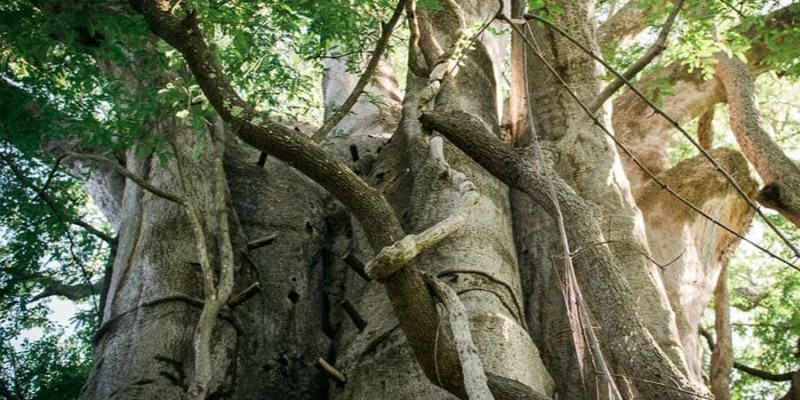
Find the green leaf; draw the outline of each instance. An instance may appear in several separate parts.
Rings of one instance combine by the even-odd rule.
[[[421,8],[434,11],[440,11],[444,9],[444,7],[440,4],[438,0],[419,0],[418,2],[417,0],[417,5]]]
[[[529,0],[528,5],[528,10],[531,12],[544,8],[546,4],[544,0]]]

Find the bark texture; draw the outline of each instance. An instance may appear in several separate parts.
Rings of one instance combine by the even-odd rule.
[[[468,312],[474,340],[487,374],[501,381],[515,382],[540,393],[551,393],[552,381],[542,365],[536,348],[524,328],[520,283],[512,237],[507,190],[504,185],[450,145],[446,145],[441,155],[453,170],[464,174],[475,185],[479,198],[463,227],[434,249],[419,256],[417,262],[421,269],[443,280],[455,289]],[[431,149],[430,132],[423,130],[418,121],[418,97],[425,86],[425,79],[409,74],[402,120],[391,144],[385,148],[373,171],[372,179],[383,188],[408,232],[419,232],[450,216],[458,208],[459,190],[449,179],[452,173],[443,168]],[[353,338],[357,332],[345,333],[338,366],[355,378],[336,398],[452,398],[420,378],[418,367],[408,360],[409,354],[404,345],[405,338],[398,332],[393,318],[389,318],[381,293],[371,285],[362,299],[360,308],[369,320],[376,320],[376,328]],[[462,58],[457,74],[446,80],[435,103],[451,109],[466,108],[481,116],[494,133],[498,134],[497,61],[502,55],[503,39],[484,34]],[[460,24],[451,9],[439,12],[420,13],[419,18],[428,26],[439,47],[445,49],[454,44],[452,34]],[[468,24],[483,21],[497,12],[495,3],[465,2],[460,5]],[[396,380],[386,380],[384,371],[375,365],[385,365],[403,378]],[[361,362],[377,346],[387,349],[371,357],[370,363]],[[428,378],[435,383],[440,377],[429,374]],[[491,386],[495,396],[500,388]],[[444,336],[446,327],[442,327],[440,334]]]
[[[788,158],[772,138],[761,117],[756,98],[754,80],[745,63],[737,58],[732,58],[717,53],[717,74],[728,95],[729,118],[733,132],[742,151],[757,171],[764,183],[759,192],[758,200],[766,206],[777,210],[796,226],[800,226],[800,170],[792,160]]]
[[[637,201],[643,212],[653,259],[659,266],[660,273],[663,277],[670,302],[677,315],[677,327],[691,376],[698,382],[703,382],[702,350],[698,333],[703,312],[711,300],[721,272],[739,239],[702,217],[681,203],[655,183],[651,182],[643,190]],[[703,156],[697,156],[679,163],[659,177],[678,193],[716,220],[738,232],[743,232],[750,223],[755,213],[730,185]],[[750,176],[747,163],[739,152],[718,148],[710,153],[722,164],[725,169],[732,172],[738,183],[752,195],[755,191],[755,184]]]
[[[637,302],[641,317],[661,348],[679,368],[685,370],[686,366],[676,330],[674,314],[669,305],[661,278],[655,265],[650,262],[641,213],[634,201],[613,142],[601,131],[543,63],[548,62],[564,79],[566,85],[582,99],[594,99],[599,92],[597,63],[565,38],[545,27],[533,28],[532,38],[543,50],[544,62],[528,50],[529,76],[537,78],[528,82],[536,133],[546,158],[579,195],[590,202],[600,218],[604,235],[600,241],[608,243],[619,262],[633,291],[632,301]],[[518,244],[521,248],[523,270],[535,271],[530,279],[530,314],[541,319],[528,322],[534,330],[553,326],[562,328],[535,331],[534,336],[557,340],[564,330],[564,321],[547,320],[562,318],[563,312],[551,312],[548,307],[558,304],[558,286],[555,273],[547,271],[562,252],[550,219],[542,211],[534,212],[536,206],[524,204],[531,201],[521,196],[515,200]],[[563,1],[564,14],[556,17],[556,24],[582,43],[596,43],[590,21],[594,12],[590,6]],[[574,373],[573,363],[561,353],[552,355],[559,370],[566,374]],[[551,291],[552,301],[540,293]],[[563,344],[568,338],[562,337],[559,342]],[[535,248],[530,248],[531,243],[537,243]]]
[[[688,209],[621,153],[611,133],[667,185],[714,219],[743,233],[754,213],[707,161],[698,156],[671,166],[666,153],[674,129],[630,91],[615,99],[613,119],[603,109],[597,118],[586,114],[567,90],[589,104],[600,92],[598,63],[545,25],[529,24],[524,35],[541,54],[541,58],[518,36],[481,34],[468,46],[473,29],[498,14],[497,2],[447,0],[441,10],[419,8],[412,15],[421,35],[410,51],[418,64],[411,67],[403,94],[388,63],[381,62],[366,94],[383,99],[383,107],[361,98],[319,147],[309,137],[312,127],[266,120],[239,97],[208,49],[194,13],[172,13],[166,1],[132,1],[155,33],[180,51],[206,95],[230,130],[224,164],[235,268],[234,295],[257,282],[262,290],[239,305],[222,305],[211,341],[211,368],[207,399],[467,399],[464,379],[445,308],[427,282],[436,278],[456,293],[464,308],[489,388],[496,399],[586,399],[611,397],[607,380],[614,380],[624,399],[694,399],[706,395],[697,333],[701,315],[715,290],[724,291],[724,265],[739,239]],[[204,303],[195,241],[184,208],[153,195],[111,170],[97,169],[90,182],[93,196],[119,232],[119,244],[95,346],[92,374],[82,399],[180,398],[192,383],[193,333]],[[754,104],[751,78],[768,51],[755,45],[749,64],[720,58],[716,79],[706,80],[676,64],[642,81],[669,80],[678,96],[664,96],[665,111],[681,123],[692,120],[727,98],[744,156],[733,150],[710,151],[751,197],[757,193],[745,156],[770,180],[759,196],[785,210],[793,210],[795,168],[760,166],[755,160],[776,158]],[[366,280],[359,272],[381,249],[443,221],[462,208],[463,181],[470,181],[478,197],[459,229],[380,282]],[[597,52],[598,43],[612,47],[635,32],[645,13],[664,9],[666,1],[641,10],[631,0],[596,33],[593,2],[555,1],[564,11],[553,16],[557,25]],[[207,212],[214,212],[212,147],[195,160],[188,154],[199,136],[171,118],[156,126],[156,135],[182,138],[192,177],[188,191]],[[152,185],[174,193],[183,193],[174,163],[163,164],[128,153],[123,165]],[[573,333],[576,304],[565,304],[564,258],[571,258],[592,321],[584,326],[601,340],[594,344]],[[347,98],[359,77],[346,72],[345,61],[330,59],[323,84],[327,118]],[[501,133],[501,66],[508,42],[512,41],[512,85],[507,138]],[[731,362],[717,353],[713,382],[722,386]],[[343,374],[335,382],[313,365],[321,357]],[[525,6],[518,0],[499,11],[516,17]],[[562,216],[571,251],[565,253],[557,221]],[[275,235],[271,244],[255,248],[247,243]],[[209,219],[203,226],[206,232],[218,232],[220,227]],[[221,258],[210,237],[211,260]],[[105,71],[125,80],[126,71]],[[601,357],[612,373],[605,376]],[[524,122],[529,109],[533,127]],[[495,20],[493,29],[508,28]],[[234,135],[257,150],[239,144]],[[605,133],[598,124],[615,128]]]

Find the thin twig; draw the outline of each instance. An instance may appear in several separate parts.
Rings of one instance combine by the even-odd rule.
[[[727,1],[723,0],[717,0],[721,3],[739,15],[742,19],[746,19],[747,17],[743,12],[736,8],[731,4]]]
[[[0,153],[0,157],[9,167],[14,174],[23,184],[28,186],[37,193],[37,197],[41,199],[64,223],[75,225],[81,227],[91,234],[110,244],[116,243],[117,239],[105,233],[79,218],[71,218],[62,210],[58,207],[54,199],[43,189],[37,189],[29,180],[21,169],[10,156],[4,153]]]
[[[533,14],[525,14],[525,19],[531,19],[541,22],[555,30],[592,58],[603,65],[609,71],[623,81],[625,85],[646,103],[656,114],[660,115],[678,130],[725,178],[745,201],[761,218],[792,251],[795,257],[800,257],[800,251],[766,216],[756,204],[749,198],[745,192],[727,171],[705,150],[697,142],[677,121],[672,118],[645,96],[640,90],[605,61],[569,34],[545,19]],[[584,110],[606,133],[612,137],[617,144],[621,146],[613,134],[600,124],[595,115],[577,97],[572,91],[567,89],[574,99],[579,103]],[[746,240],[761,250],[785,263],[795,269],[800,270],[792,264],[757,245],[750,241]],[[741,235],[726,228],[725,229],[745,240]],[[636,159],[632,158],[640,167],[645,168]],[[514,25],[510,20],[503,16],[505,20]],[[631,153],[626,149],[626,153],[633,157]],[[666,187],[662,182],[658,181],[661,186]],[[648,172],[650,176],[656,179],[652,174]],[[557,75],[556,71],[550,70]]]
[[[42,193],[47,191],[61,164],[65,156],[59,156],[56,160],[54,165],[49,172],[44,184],[41,188],[37,190],[37,194],[35,198],[38,198]]]
[[[666,49],[666,42],[672,26],[685,0],[676,0],[671,11],[666,20],[656,40],[642,57],[621,74],[624,78],[629,80],[633,78],[656,58],[660,54]],[[614,93],[624,85],[623,80],[618,77],[604,88],[588,108],[593,112],[596,112]]]
[[[558,73],[544,58],[527,37],[523,35],[519,27],[506,17],[503,16],[502,19],[510,23],[513,28],[521,35],[527,44],[543,62],[547,68],[560,82],[564,86],[568,93],[586,113],[592,120],[616,145],[620,147],[623,151],[634,163],[660,186],[660,187],[682,203],[700,215],[729,233],[748,243],[769,256],[800,272],[800,268],[788,261],[756,243],[717,220],[690,202],[671,188],[642,164],[635,155],[616,138],[599,120],[597,116],[593,114],[578,96],[571,90]],[[753,204],[739,186],[727,172],[708,154],[708,159],[729,179],[742,194],[749,204]],[[643,97],[648,103],[652,104],[650,101]],[[762,215],[759,209],[754,208]],[[660,112],[667,118],[665,113]],[[654,104],[652,107],[657,108]],[[703,150],[706,155],[708,153]],[[770,223],[770,226],[775,226]],[[629,86],[630,83],[626,81]]]
[[[388,23],[382,25],[382,34],[378,41],[367,66],[349,96],[333,115],[327,120],[323,124],[312,136],[313,141],[318,143],[325,139],[329,132],[349,113],[350,109],[354,106],[372,77],[380,62],[382,56],[387,46],[393,31],[405,8],[405,3],[409,0],[400,0],[393,14]]]
[[[71,152],[67,154],[69,157],[94,161],[110,167],[116,172],[126,177],[145,190],[161,198],[180,204],[184,204],[185,199],[181,196],[156,187],[148,182],[143,178],[135,174],[115,161],[99,155],[75,153]]]

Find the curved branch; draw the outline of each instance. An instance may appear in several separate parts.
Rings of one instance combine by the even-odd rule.
[[[653,171],[658,173],[669,168],[670,164],[666,150],[673,139],[673,126],[668,120],[654,116],[651,107],[632,90],[627,90],[614,100],[614,112],[612,117],[616,135]],[[641,78],[639,86],[656,88],[654,93],[661,93],[660,97],[663,102],[662,109],[676,121],[685,123],[700,116],[715,104],[725,102],[725,91],[718,79],[706,80],[698,69],[690,71],[688,66],[676,61],[666,66],[663,70],[649,74]],[[791,40],[791,33],[800,16],[800,3],[796,3],[767,15],[749,18],[733,30],[752,46],[745,53],[749,69],[755,75],[767,71],[771,66],[763,61],[774,52],[774,48],[766,44]],[[647,179],[629,160],[622,159],[635,194]],[[665,81],[680,91],[678,95],[665,94],[658,89]]]
[[[731,184],[738,194],[759,216],[793,253],[796,257],[800,257],[800,251],[767,217],[726,170],[704,149],[697,142],[678,122],[650,100],[634,85],[600,57],[563,30],[546,20],[536,15],[525,14],[526,20],[535,20],[545,24],[559,33],[596,61],[600,63],[608,70],[624,82],[626,86],[651,108],[653,112],[661,116],[679,131],[725,178]],[[798,270],[793,264],[760,247],[761,251]],[[727,230],[752,244],[756,245],[739,234],[728,229]],[[594,117],[587,107],[583,106],[588,115]],[[512,26],[517,26],[510,22]],[[611,135],[615,141],[617,140]]]
[[[734,363],[734,368],[741,371],[753,376],[766,380],[775,382],[779,382],[790,381],[795,372],[790,372],[778,374],[772,373],[745,365],[737,362]]]
[[[800,170],[771,137],[764,124],[756,100],[754,80],[746,64],[737,58],[731,58],[719,52],[716,56],[717,61],[716,72],[727,92],[730,124],[737,141],[743,153],[766,184],[760,191],[758,199],[761,204],[778,211],[796,226],[800,227]]]

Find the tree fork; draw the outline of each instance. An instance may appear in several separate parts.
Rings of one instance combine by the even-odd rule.
[[[182,54],[203,92],[222,118],[243,141],[294,165],[299,170],[326,189],[351,210],[367,233],[367,237],[373,249],[382,249],[406,235],[391,207],[381,193],[364,182],[345,165],[328,154],[309,138],[263,118],[238,95],[213,57],[199,28],[196,14],[191,9],[182,20],[172,13],[164,1],[131,0],[132,7],[143,14],[151,30]],[[466,395],[461,370],[452,340],[448,335],[436,335],[439,324],[438,313],[420,272],[411,261],[383,282],[391,303],[419,363],[430,380],[463,399]],[[442,374],[437,375],[436,366]]]

